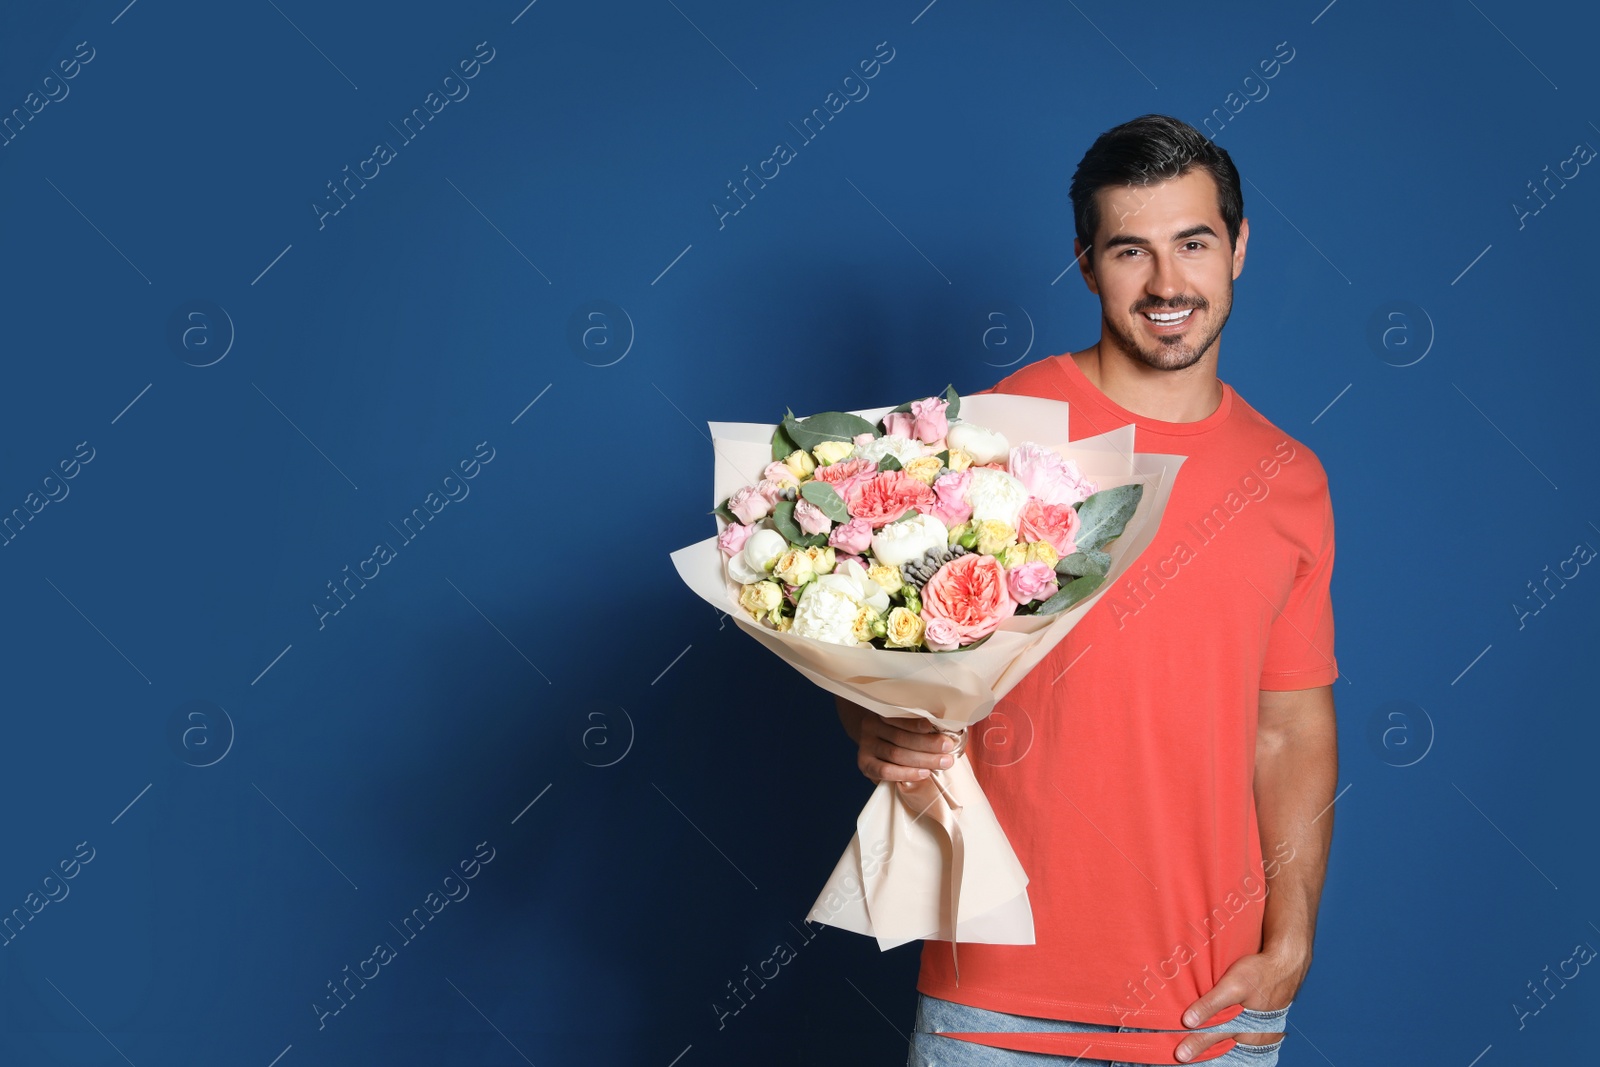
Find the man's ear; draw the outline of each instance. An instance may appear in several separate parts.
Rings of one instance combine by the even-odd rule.
[[[1088,289],[1098,296],[1098,288],[1092,265],[1092,251],[1089,255],[1085,254],[1080,240],[1075,237],[1073,245],[1076,261]]]
[[[1248,217],[1241,218],[1240,228],[1233,252],[1233,267],[1232,276],[1236,280],[1242,272],[1246,255],[1246,249],[1249,233]]]

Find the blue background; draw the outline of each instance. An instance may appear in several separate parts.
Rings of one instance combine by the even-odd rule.
[[[0,551],[6,690],[0,914],[19,907],[83,841],[94,858],[0,950],[0,1056],[14,1064],[603,1064],[902,1063],[918,954],[831,929],[797,931],[869,791],[830,706],[680,584],[667,552],[711,533],[707,423],[894,403],[944,387],[980,390],[1025,362],[1093,343],[1100,310],[1072,266],[1071,169],[1099,131],[1148,111],[1204,122],[1240,166],[1253,240],[1221,351],[1221,377],[1323,460],[1336,506],[1341,795],[1314,964],[1281,1062],[1573,1063],[1590,1048],[1600,982],[1587,967],[1521,1028],[1513,1005],[1581,942],[1600,945],[1591,683],[1600,580],[1586,567],[1533,616],[1511,607],[1583,542],[1596,547],[1594,264],[1600,179],[1587,166],[1535,215],[1527,184],[1599,137],[1591,7],[1482,0],[1421,5],[1009,3],[715,3],[214,4],[121,0],[3,7],[0,112],[9,113],[85,40],[94,58],[0,150],[0,302],[7,355],[0,398],[0,511],[9,514],[85,441],[94,456]],[[735,216],[711,207],[882,41],[894,50],[869,87]],[[335,1017],[311,1008],[483,841],[494,859]],[[335,216],[312,207],[483,41],[494,59]],[[485,441],[493,456],[410,544],[391,531]],[[799,953],[746,1009],[719,1022],[711,1005],[784,940]],[[399,552],[336,616],[312,608],[386,538]],[[1266,85],[1244,82],[1282,41],[1294,55]]]

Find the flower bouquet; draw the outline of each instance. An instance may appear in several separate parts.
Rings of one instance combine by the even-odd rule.
[[[681,577],[694,591],[820,687],[885,716],[925,717],[958,741],[955,764],[904,790],[880,782],[857,821],[857,831],[811,911],[810,919],[876,937],[882,949],[925,938],[1011,944],[1034,943],[1026,876],[979,786],[964,750],[966,728],[983,718],[1066,634],[1152,540],[1182,456],[1135,454],[1133,425],[1069,443],[1066,402],[997,393],[961,398],[949,387],[944,394],[888,408],[784,417],[778,424],[712,424],[717,535],[671,554]]]

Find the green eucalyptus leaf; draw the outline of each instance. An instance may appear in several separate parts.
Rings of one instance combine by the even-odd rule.
[[[910,508],[899,516],[895,521],[897,522],[906,521],[915,517],[921,513],[915,508]]]
[[[799,491],[801,496],[819,509],[831,520],[838,523],[848,522],[850,517],[844,501],[830,483],[818,480],[810,480],[801,485]]]
[[[947,385],[945,395],[948,405],[945,413],[947,418],[952,421],[956,420],[959,416],[961,399],[954,389],[952,385]]]
[[[775,429],[771,441],[771,452],[773,460],[778,461],[785,459],[799,448],[781,422]]]
[[[810,450],[824,441],[834,440],[849,442],[856,436],[863,433],[878,435],[877,427],[862,417],[846,412],[821,412],[802,420],[795,419],[792,414],[785,417],[781,427],[799,447]]]
[[[1094,592],[1104,582],[1104,575],[1096,574],[1086,574],[1061,587],[1057,593],[1039,605],[1034,614],[1055,614],[1069,608]]]
[[[1143,485],[1135,483],[1102,490],[1084,500],[1078,510],[1081,524],[1075,540],[1080,551],[1099,548],[1122,533],[1128,521],[1134,513],[1143,491]]]
[[[717,507],[712,513],[724,519],[731,524],[739,524],[741,521],[724,504]]]
[[[1104,575],[1108,572],[1110,561],[1109,553],[1096,549],[1077,551],[1058,560],[1055,567],[1056,574],[1078,577],[1090,574]]]
[[[883,457],[879,462],[877,468],[878,472],[903,470],[903,466],[900,462],[894,455],[890,454]]]

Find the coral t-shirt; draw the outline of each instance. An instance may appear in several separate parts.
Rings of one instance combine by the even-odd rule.
[[[1035,945],[960,944],[957,987],[948,942],[924,941],[917,987],[922,993],[994,1011],[1107,1025],[1183,1031],[1180,1015],[1240,957],[1260,951],[1267,879],[1294,854],[1288,843],[1263,845],[1258,832],[1253,783],[1259,692],[1328,686],[1338,677],[1329,586],[1334,557],[1333,518],[1325,471],[1312,451],[1273,425],[1224,382],[1218,409],[1196,422],[1174,423],[1138,416],[1109,400],[1066,353],[1024,366],[986,391],[1067,400],[1072,441],[1134,423],[1136,452],[1184,455],[1156,537],[1134,565],[968,737],[974,771],[1026,872],[1036,931]],[[1169,1063],[1182,1034],[1119,1034],[1107,1058]],[[1090,1034],[1028,1039],[1030,1049],[1080,1055]],[[1232,1007],[1204,1022],[1211,1026],[1238,1015]],[[1200,1055],[1208,1060],[1232,1047],[1226,1040]]]

